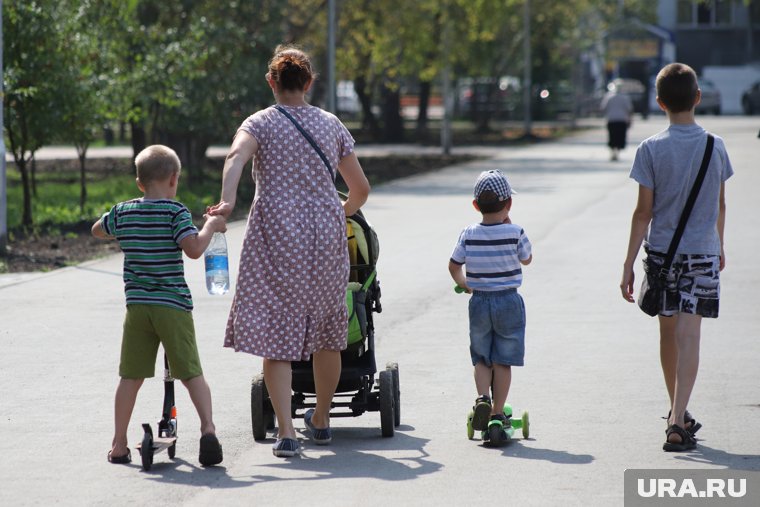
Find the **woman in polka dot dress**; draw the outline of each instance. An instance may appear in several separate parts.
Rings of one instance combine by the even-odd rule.
[[[306,103],[305,96],[315,78],[308,55],[296,48],[279,46],[275,51],[266,77],[278,105],[284,107],[315,140],[333,167],[337,167],[349,190],[347,202],[340,202],[328,167],[286,116],[273,107],[255,113],[243,122],[234,139],[224,167],[221,202],[209,209],[209,213],[229,216],[235,206],[236,192],[244,165],[254,156],[253,176],[257,187],[243,243],[236,290],[225,334],[225,347],[263,357],[265,383],[278,421],[278,437],[273,449],[275,456],[292,456],[299,451],[291,416],[291,361],[306,360],[313,355],[313,367],[317,401],[315,410],[306,423],[317,443],[330,443],[329,410],[341,371],[340,351],[346,347],[347,315],[345,296],[349,273],[345,217],[354,214],[366,201],[370,187],[353,149],[354,139],[336,116]]]

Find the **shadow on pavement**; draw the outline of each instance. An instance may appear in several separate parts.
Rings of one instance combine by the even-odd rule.
[[[299,480],[316,480],[330,478],[370,478],[391,481],[405,481],[436,472],[442,468],[442,464],[429,460],[429,455],[424,448],[429,440],[410,436],[397,430],[393,438],[367,437],[367,429],[342,429],[334,432],[334,439],[332,445],[321,447],[312,444],[308,438],[301,440],[302,448],[300,457],[292,458],[260,466],[293,471],[309,472],[311,474],[285,477],[272,475],[254,475],[250,477],[256,482]],[[382,456],[386,453],[392,453],[392,457]]]
[[[227,471],[224,465],[204,468],[179,458],[169,460],[164,453],[165,461],[155,461],[150,471],[140,471],[145,474],[147,479],[157,482],[169,484],[174,484],[206,488],[210,487],[219,488],[236,488],[249,486],[254,482],[247,480],[237,480],[227,475]],[[134,457],[132,467],[141,469],[139,454],[135,463]]]
[[[504,456],[525,459],[548,461],[553,463],[562,464],[570,464],[577,465],[590,464],[595,460],[594,456],[587,454],[573,454],[569,452],[557,450],[523,446],[519,440],[512,442],[505,447],[500,449]]]
[[[732,470],[739,470],[760,471],[760,455],[733,454],[722,450],[709,447],[704,445],[700,442],[695,451],[682,455],[675,456],[676,461],[723,466]]]

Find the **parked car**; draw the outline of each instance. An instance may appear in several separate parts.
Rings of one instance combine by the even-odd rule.
[[[548,120],[562,117],[566,117],[572,114],[574,105],[574,95],[575,91],[568,81],[559,81],[546,84],[540,84],[534,87],[534,93],[533,112],[535,120]]]
[[[705,79],[701,79],[697,82],[701,91],[701,100],[694,111],[697,113],[711,113],[717,115],[721,115],[721,94],[713,82]]]
[[[742,108],[746,115],[752,115],[760,112],[760,80],[751,85],[748,89],[743,92],[741,100]]]
[[[498,118],[510,119],[514,113],[515,109],[521,104],[521,94],[519,90],[519,80],[511,76],[504,76],[499,78],[493,77],[461,78],[457,85],[457,91],[456,114],[473,118],[482,114],[490,114]]]
[[[357,92],[356,92],[353,81],[338,81],[336,89],[336,107],[338,115],[352,118],[357,117],[361,110],[361,107]]]

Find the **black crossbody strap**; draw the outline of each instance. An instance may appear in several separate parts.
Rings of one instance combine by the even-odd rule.
[[[699,172],[688,197],[666,255],[665,262],[660,271],[667,272],[672,264],[677,248],[692,210],[697,198],[706,174],[713,150],[714,142],[714,137],[708,133],[706,146]]]
[[[335,176],[329,161],[326,156],[311,136],[298,122],[285,108],[278,104],[274,106],[276,109],[290,120],[296,128],[309,143],[323,161],[330,175],[331,181],[335,182]]]

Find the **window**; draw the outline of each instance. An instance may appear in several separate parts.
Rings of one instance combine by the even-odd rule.
[[[693,16],[694,6],[692,0],[679,0],[677,4],[677,20],[678,24],[692,25],[694,21]]]
[[[712,2],[704,1],[700,1],[697,5],[697,24],[702,25],[707,25],[711,24],[712,12]]]
[[[714,21],[716,25],[727,25],[732,23],[732,0],[715,0],[715,17]]]
[[[680,26],[695,27],[732,25],[734,21],[733,16],[734,0],[678,0],[677,5],[677,22]],[[757,2],[753,2],[750,6],[754,8]]]
[[[760,1],[753,1],[749,6],[750,16],[750,20],[753,25],[760,24]]]

